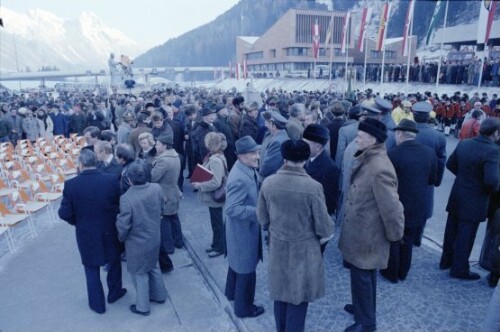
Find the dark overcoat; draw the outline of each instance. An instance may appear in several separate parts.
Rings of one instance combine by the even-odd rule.
[[[60,218],[75,226],[77,242],[83,266],[101,266],[108,262],[118,260],[122,252],[115,224],[119,208],[120,190],[117,177],[109,174],[105,174],[95,169],[85,170],[80,174],[65,182],[61,204],[58,213]]]
[[[445,166],[456,176],[450,195],[446,209],[446,211],[457,216],[459,220],[478,223],[484,221],[487,215],[488,201],[489,197],[493,192],[497,191],[500,183],[499,172],[499,152],[495,143],[485,136],[480,136],[469,139],[459,142],[456,148],[450,156]]]
[[[229,174],[226,185],[225,221],[227,254],[229,265],[235,272],[242,274],[247,274],[255,271],[259,258],[262,258],[262,245],[260,237],[260,226],[257,219],[256,208],[258,195],[257,188],[257,183],[254,177],[255,171],[251,168],[238,161],[237,161]]]
[[[427,220],[428,201],[426,197],[427,189],[430,185],[434,186],[437,182],[437,159],[433,150],[428,147],[418,143],[413,140],[409,140],[402,143],[388,152],[388,155],[395,169],[398,180],[398,191],[399,199],[403,205],[404,209],[405,223],[406,227],[422,226],[423,221]]]
[[[340,172],[331,158],[327,154],[324,149],[314,160],[308,162],[305,166],[307,174],[322,185],[326,202],[328,213],[331,215],[336,211],[339,192],[339,182]]]
[[[435,185],[430,185],[427,187],[427,191],[425,195],[427,202],[426,206],[428,207],[426,217],[427,219],[432,217],[434,201],[434,187],[438,187],[441,183],[444,173],[447,154],[446,151],[446,140],[444,134],[439,132],[426,123],[417,123],[417,128],[419,131],[416,137],[415,141],[429,147],[434,151],[437,158],[437,181]]]

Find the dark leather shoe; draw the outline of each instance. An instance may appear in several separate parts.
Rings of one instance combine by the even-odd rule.
[[[369,328],[364,327],[359,323],[354,323],[354,324],[350,326],[343,331],[348,332],[371,332],[376,331],[376,329],[375,327]]]
[[[451,264],[440,263],[439,268],[442,270],[446,270],[451,268]]]
[[[209,258],[213,258],[223,255],[223,252],[213,251],[209,253],[208,256]]]
[[[265,311],[263,307],[264,306],[254,306],[254,309],[252,313],[244,317],[251,318],[257,317],[261,315],[265,312]]]
[[[172,267],[162,268],[160,268],[161,272],[164,273],[168,273],[173,271],[174,269],[173,265]]]
[[[352,315],[354,314],[354,309],[352,304],[347,304],[344,306],[344,310],[348,313]]]
[[[384,270],[379,270],[380,274],[382,277],[390,282],[395,284],[398,283],[398,278],[394,278],[388,275]]]
[[[122,288],[119,293],[117,297],[113,298],[109,298],[108,296],[108,303],[111,304],[116,302],[123,297],[127,293],[127,289],[126,288]]]
[[[450,273],[450,276],[453,278],[464,280],[476,280],[480,279],[480,275],[476,273],[472,272],[469,272],[465,274],[454,274]]]
[[[146,312],[142,312],[137,310],[136,307],[136,305],[131,305],[130,307],[130,311],[136,314],[142,315],[144,316],[148,316],[150,315],[150,311]]]
[[[150,303],[151,302],[159,304],[163,304],[167,301],[165,300],[158,300],[150,299]]]

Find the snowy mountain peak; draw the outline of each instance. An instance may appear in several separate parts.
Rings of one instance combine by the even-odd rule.
[[[137,43],[118,30],[105,25],[95,13],[88,11],[82,12],[78,18],[68,19],[59,17],[50,12],[38,8],[29,10],[25,13],[19,13],[0,6],[0,13],[4,23],[4,29],[0,29],[0,37],[2,44],[0,51],[0,71],[16,71],[16,55],[19,65],[19,70],[23,71],[30,70],[35,71],[45,66],[56,67],[63,70],[84,69],[105,69],[109,53],[124,54],[134,57],[143,51]]]

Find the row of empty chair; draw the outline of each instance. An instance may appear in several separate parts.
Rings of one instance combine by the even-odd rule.
[[[6,236],[8,248],[12,252],[17,249],[12,231],[19,225],[26,223],[29,234],[34,238],[37,234],[36,219],[38,215],[47,211],[53,224],[58,219],[55,212],[54,206],[61,197],[65,179],[75,175],[77,171],[75,161],[85,143],[83,137],[74,135],[69,138],[57,136],[49,140],[42,138],[33,143],[27,140],[19,140],[15,146],[10,143],[0,143],[0,236]]]

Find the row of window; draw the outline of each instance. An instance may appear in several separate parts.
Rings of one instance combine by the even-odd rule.
[[[285,48],[284,51],[285,56],[297,56],[312,57],[312,48],[306,47],[292,47],[290,48]],[[246,60],[258,60],[264,58],[263,50],[259,52],[246,53]],[[382,52],[374,50],[371,50],[370,55],[371,59],[375,59],[382,58]],[[388,50],[385,53],[385,57],[388,59],[392,59],[396,57],[396,52]],[[319,48],[319,56],[327,56],[326,48]],[[341,56],[342,54],[340,48],[334,48],[334,56]],[[272,49],[270,52],[270,58],[276,58],[276,50]]]

